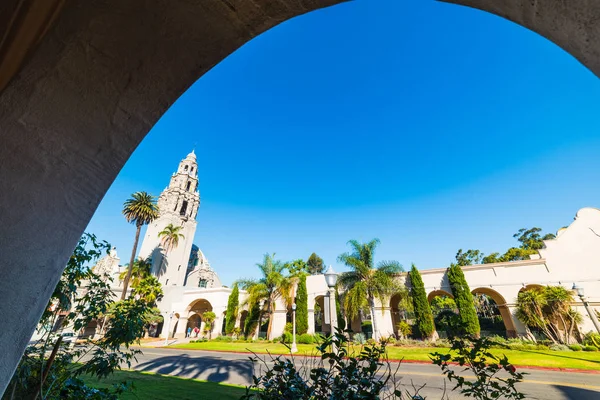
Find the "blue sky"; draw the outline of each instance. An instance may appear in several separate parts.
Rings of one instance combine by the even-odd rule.
[[[135,228],[121,217],[122,202],[133,192],[145,190],[157,196],[164,189],[179,161],[195,146],[198,155],[201,199],[195,243],[199,245],[226,285],[241,277],[257,276],[255,265],[267,251],[284,260],[306,258],[314,251],[340,271],[335,257],[346,250],[347,239],[382,240],[376,259],[397,259],[408,269],[413,262],[422,269],[448,266],[459,248],[477,248],[486,253],[502,251],[514,244],[512,234],[522,227],[538,226],[550,232],[570,223],[579,207],[600,206],[600,112],[600,80],[563,50],[534,33],[502,19],[476,10],[432,1],[412,2],[359,0],[295,18],[255,38],[202,77],[162,117],[130,159],[103,200],[87,229],[116,246],[123,263],[129,259]]]

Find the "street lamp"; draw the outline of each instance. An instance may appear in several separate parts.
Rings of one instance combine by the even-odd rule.
[[[169,335],[171,323],[172,320],[174,315],[174,312],[170,311],[172,312],[169,315],[168,323],[167,324],[167,328],[165,334],[165,346],[168,346]]]
[[[291,353],[295,353],[298,351],[296,341],[296,310],[297,306],[295,302],[292,305],[293,334],[293,340],[292,344],[291,349],[290,348]]]
[[[335,335],[335,328],[337,325],[336,300],[335,293],[335,289],[337,282],[338,278],[338,274],[334,271],[331,264],[328,269],[324,274],[327,285],[329,288],[329,308],[331,333],[332,337]],[[332,352],[335,353],[336,351],[336,346],[332,341]]]
[[[600,325],[597,320],[594,314],[590,308],[588,303],[585,299],[584,294],[584,288],[579,286],[575,283],[574,282],[572,289],[572,290],[577,291],[576,292],[583,304],[598,333],[600,333]]]

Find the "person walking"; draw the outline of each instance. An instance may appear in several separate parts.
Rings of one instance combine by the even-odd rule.
[[[195,335],[196,339],[197,338],[200,331],[198,327],[196,326],[193,331]]]
[[[190,327],[187,328],[186,338],[192,337],[191,336],[192,328]]]

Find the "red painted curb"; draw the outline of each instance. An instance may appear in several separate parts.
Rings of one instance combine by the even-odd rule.
[[[513,365],[519,369],[525,369],[545,371],[568,372],[594,374],[600,374],[600,370],[592,370],[568,368],[533,366],[523,365]],[[175,346],[166,347],[162,346],[155,348],[187,350],[197,351],[201,351],[221,353],[242,354],[246,354],[250,357],[255,354],[251,352],[236,351],[216,350],[182,348]],[[432,363],[420,360],[398,359],[389,359],[390,362],[398,362],[415,364],[432,365]],[[270,354],[274,356],[297,356],[315,358],[320,358],[320,356],[312,355],[300,355],[302,354],[293,355],[289,353],[255,353],[258,355],[266,355]],[[459,365],[456,363],[451,363],[451,365]]]

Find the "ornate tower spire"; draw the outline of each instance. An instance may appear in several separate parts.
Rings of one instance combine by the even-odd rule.
[[[198,189],[197,161],[195,152],[192,150],[179,164],[177,170],[172,175],[169,184],[158,198],[159,216],[153,223],[149,225],[141,247],[139,256],[143,258],[152,257],[153,272],[164,286],[184,286],[188,264],[197,223],[196,218],[200,203],[200,197]],[[182,227],[180,233],[184,235],[180,240],[178,246],[168,251],[162,248],[161,239],[158,235],[169,224]]]

